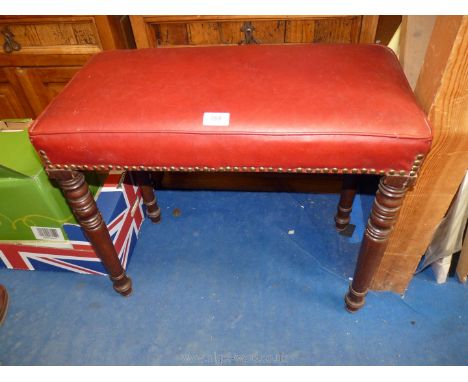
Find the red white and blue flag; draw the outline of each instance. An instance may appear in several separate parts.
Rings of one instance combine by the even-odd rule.
[[[63,228],[68,237],[69,242],[50,242],[46,245],[40,241],[29,244],[0,243],[0,266],[12,269],[69,271],[78,273],[106,275],[107,273],[79,225],[75,224],[64,224]],[[110,174],[96,197],[96,202],[109,231],[123,268],[126,268],[137,240],[139,231],[144,219],[143,203],[139,187],[134,185],[131,176],[127,174],[123,183],[118,187],[121,174]]]

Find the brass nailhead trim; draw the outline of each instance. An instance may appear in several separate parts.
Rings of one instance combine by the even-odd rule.
[[[366,174],[393,175],[398,174],[403,176],[408,172],[405,170],[399,170],[391,169],[387,171],[383,170],[377,170],[373,168],[363,168],[359,169],[355,168],[350,169],[346,168],[339,169],[335,167],[331,168],[290,168],[284,169],[281,167],[276,168],[272,167],[264,167],[246,166],[240,167],[236,166],[232,167],[230,166],[214,168],[215,167],[178,167],[172,166],[168,167],[164,166],[160,167],[141,166],[101,165],[78,165],[72,164],[68,165],[52,164],[43,150],[39,150],[39,154],[43,157],[46,167],[50,169],[59,169],[86,170],[90,169],[99,170],[111,170],[114,168],[117,170],[131,170],[154,171],[191,172],[195,171],[216,172],[237,172],[241,171],[248,172],[275,172],[280,173],[284,172],[293,173],[315,173],[319,174],[340,173],[345,174],[349,173],[356,174]],[[409,173],[409,176],[416,176],[422,162],[423,154],[418,154]]]
[[[291,173],[314,173],[321,174],[340,173],[345,174],[349,173],[356,174],[367,174],[394,175],[396,174],[405,175],[407,171],[403,170],[397,171],[393,169],[387,171],[383,170],[369,169],[365,168],[359,169],[354,168],[350,170],[346,168],[341,169],[335,168],[290,168],[284,169],[280,167],[276,168],[257,167],[228,167],[220,167],[216,168],[212,167],[177,167],[173,166],[169,167],[134,166],[106,165],[77,165],[73,164],[69,165],[52,164],[50,161],[46,164],[48,168],[87,170],[87,169],[100,170],[111,170],[115,168],[117,170],[130,170],[153,171],[184,172],[240,172],[276,172],[280,173],[284,172]],[[419,168],[413,165],[411,173],[412,174]]]

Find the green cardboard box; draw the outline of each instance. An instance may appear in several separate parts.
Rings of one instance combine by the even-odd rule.
[[[62,227],[63,223],[77,223],[60,190],[49,180],[40,160],[29,139],[28,130],[32,120],[2,120],[0,124],[0,241],[56,240],[67,240],[66,234]],[[93,194],[97,192],[103,180],[102,175],[90,174],[86,176]],[[46,228],[58,228],[50,231]],[[61,237],[55,237],[61,233]]]

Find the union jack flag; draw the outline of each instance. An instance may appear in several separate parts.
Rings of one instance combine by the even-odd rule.
[[[68,237],[69,241],[53,243],[49,241],[47,245],[40,241],[30,244],[0,243],[0,266],[12,269],[68,271],[85,274],[91,274],[106,275],[107,273],[79,225],[75,224],[64,224],[63,228]],[[130,174],[127,174],[120,188],[117,187],[121,174],[110,174],[106,179],[102,188],[95,198],[99,209],[107,226],[122,265],[125,270],[137,240],[138,234],[144,219],[143,203],[139,187],[135,185]]]

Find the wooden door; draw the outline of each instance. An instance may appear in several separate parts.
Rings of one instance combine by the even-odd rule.
[[[19,84],[14,75],[6,69],[0,69],[0,119],[19,118],[32,117],[32,112]]]
[[[37,117],[50,102],[63,88],[70,80],[80,67],[76,66],[72,67],[37,67],[27,68],[23,67],[15,68],[15,74],[30,105],[33,112],[32,117]]]

